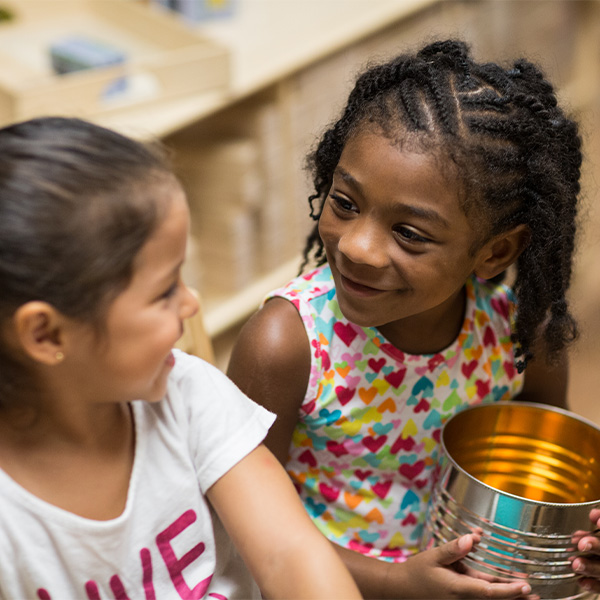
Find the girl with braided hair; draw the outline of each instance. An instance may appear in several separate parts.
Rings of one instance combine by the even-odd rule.
[[[272,293],[245,326],[233,351],[228,374],[245,393],[279,415],[266,443],[285,466],[314,522],[338,549],[366,597],[448,598],[515,597],[530,591],[517,583],[484,582],[449,567],[468,553],[478,534],[418,554],[428,502],[437,475],[440,434],[443,422],[468,405],[516,398],[566,407],[567,374],[565,349],[578,333],[566,301],[571,274],[582,158],[577,125],[558,106],[554,89],[536,66],[521,58],[507,69],[495,63],[477,63],[462,40],[439,41],[366,70],[357,80],[340,118],[325,132],[309,160],[315,189],[309,200],[316,224],[305,249],[305,264],[313,260],[318,265]],[[573,567],[585,575],[589,563],[576,558]],[[510,287],[501,283],[507,270],[514,284]],[[583,577],[583,585],[594,585],[594,579]],[[581,548],[591,539],[583,534]]]

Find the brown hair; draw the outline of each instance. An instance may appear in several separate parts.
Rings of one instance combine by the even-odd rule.
[[[45,301],[67,316],[100,325],[105,307],[130,281],[135,257],[156,227],[161,215],[160,192],[166,182],[173,178],[165,155],[160,148],[140,143],[115,132],[79,119],[54,117],[46,117],[19,123],[0,129],[0,314],[0,327],[4,326],[20,305],[33,300]],[[2,343],[0,347],[0,401],[24,379],[23,369]]]

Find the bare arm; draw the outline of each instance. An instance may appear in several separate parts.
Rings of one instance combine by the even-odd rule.
[[[277,419],[264,442],[284,466],[287,461],[293,432],[298,420],[300,408],[308,386],[311,358],[309,341],[301,319],[295,307],[285,299],[275,298],[266,303],[264,307],[249,320],[243,328],[232,353],[227,374],[245,394],[277,415]]]
[[[517,399],[521,401],[534,402],[556,406],[561,408],[568,409],[567,397],[568,377],[568,358],[566,352],[562,355],[556,364],[548,366],[543,351],[536,351],[534,359],[526,366],[523,390]]]
[[[261,445],[219,480],[208,492],[208,497],[266,598],[348,599],[361,597],[355,583],[334,548],[312,523],[283,468],[268,449]],[[351,564],[367,570],[358,574],[369,579],[373,596],[379,598],[444,599],[495,598],[500,599],[523,598],[531,589],[521,581],[503,582],[478,579],[453,569],[452,565],[464,557],[479,539],[478,534],[470,534],[437,548],[423,552],[401,564],[390,564],[346,550]],[[244,496],[244,511],[240,510],[239,500],[241,488],[247,492]],[[380,579],[377,583],[369,570],[378,572]]]
[[[526,598],[531,591],[530,587],[521,581],[503,582],[495,579],[489,581],[478,577],[474,572],[468,573],[460,568],[460,562],[480,540],[479,534],[468,534],[439,547],[418,553],[403,563],[389,563],[368,557],[348,549],[336,546],[338,553],[351,573],[365,598],[382,599],[408,598],[413,599],[481,599],[485,598],[508,599]]]
[[[264,307],[249,320],[242,330],[232,353],[227,374],[250,398],[277,414],[277,419],[265,440],[266,445],[284,466],[287,461],[293,433],[299,417],[299,411],[308,386],[311,359],[309,341],[303,324],[295,307],[287,300],[275,298],[266,303]],[[398,597],[398,590],[391,586],[386,590],[386,584],[394,583],[389,579],[389,564],[331,544],[350,570],[365,597],[379,598]]]
[[[312,523],[284,469],[266,447],[261,445],[236,465],[212,486],[206,494],[266,598],[281,598],[342,599],[361,598],[352,578],[330,544]],[[240,510],[240,490],[243,490],[244,509]]]

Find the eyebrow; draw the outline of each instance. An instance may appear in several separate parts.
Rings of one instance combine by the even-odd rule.
[[[334,171],[334,175],[337,173],[345,182],[356,188],[360,191],[362,191],[362,186],[355,177],[348,172],[342,167],[338,164]]]
[[[436,223],[445,228],[450,228],[450,223],[443,217],[437,211],[409,204],[403,204],[401,206],[403,211],[409,213],[413,216],[427,220]],[[351,174],[342,167],[338,165],[335,169],[334,173],[340,176],[342,180],[362,194],[364,193],[362,184]]]
[[[185,259],[181,261],[173,268],[173,269],[171,272],[171,276],[174,276],[172,277],[179,275],[185,261]]]
[[[168,272],[163,275],[160,279],[160,285],[164,284],[164,283],[168,282],[177,277],[185,261],[180,261],[174,268]]]

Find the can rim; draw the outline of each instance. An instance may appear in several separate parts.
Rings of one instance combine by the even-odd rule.
[[[505,406],[513,407],[517,405],[545,411],[555,412],[579,422],[595,430],[600,437],[600,427],[590,420],[566,409],[552,405],[534,402],[516,401],[499,401],[468,406],[453,415],[443,425],[440,439],[443,455],[448,461],[447,467],[451,467],[459,471],[477,485],[485,489],[509,498],[534,506],[544,506],[557,508],[592,507],[600,506],[600,498],[583,502],[554,502],[530,499],[500,489],[485,483],[465,470],[452,456],[448,450],[444,434],[449,424],[468,412],[489,408],[501,408]],[[443,468],[439,478],[442,480],[448,468]]]

